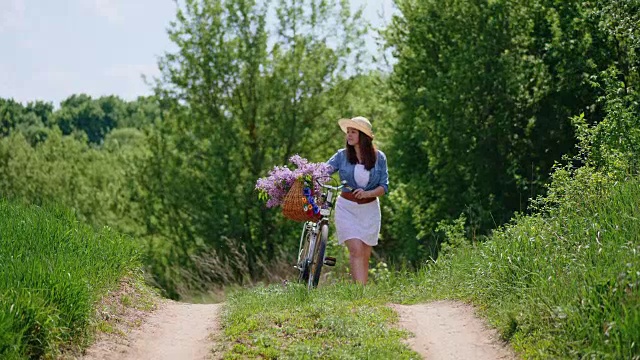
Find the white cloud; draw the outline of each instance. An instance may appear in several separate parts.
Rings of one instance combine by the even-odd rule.
[[[106,18],[110,22],[115,23],[119,23],[123,20],[121,12],[116,0],[94,0],[95,8],[97,14],[101,16]]]
[[[25,0],[2,0],[0,3],[0,33],[7,30],[14,30],[19,28],[23,25],[25,17]]]

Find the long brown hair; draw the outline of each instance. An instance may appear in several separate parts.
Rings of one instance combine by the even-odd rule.
[[[361,154],[362,158],[362,162],[366,170],[371,170],[375,166],[377,158],[377,152],[371,138],[359,130],[359,141],[358,146],[360,146]],[[350,145],[347,142],[346,146],[347,154],[347,158],[350,163],[355,164],[359,163],[355,149],[355,147]]]

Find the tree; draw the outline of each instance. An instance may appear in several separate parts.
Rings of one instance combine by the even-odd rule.
[[[598,42],[607,45],[609,55],[613,60],[605,70],[591,75],[591,86],[603,90],[604,94],[597,101],[606,111],[605,119],[594,124],[587,113],[574,118],[578,133],[580,154],[579,159],[591,166],[608,174],[623,179],[630,174],[637,174],[639,169],[640,143],[640,92],[638,88],[640,81],[640,29],[636,26],[640,21],[640,1],[636,0],[617,1],[601,0],[592,5],[587,11],[587,17],[591,23],[597,24],[599,32]]]
[[[95,100],[85,94],[76,95],[75,94],[61,102],[61,106],[59,110],[55,112],[55,122],[65,135],[70,134],[75,131],[83,131],[87,136],[89,142],[96,144],[102,143],[106,134],[112,129],[117,127],[120,120],[126,115],[125,104],[121,99],[115,96],[107,96],[101,97]]]
[[[290,156],[297,153],[316,161],[328,158],[332,142],[337,146],[341,139],[327,141],[327,128],[335,129],[335,119],[324,116],[332,101],[338,102],[349,90],[335,88],[346,76],[348,55],[357,59],[361,55],[363,26],[358,14],[351,14],[347,1],[279,1],[276,6],[247,0],[205,1],[190,0],[179,10],[168,34],[178,48],[178,52],[165,54],[159,64],[163,76],[157,80],[156,93],[162,108],[161,124],[151,137],[152,156],[147,164],[143,181],[148,193],[149,233],[169,240],[174,263],[193,269],[192,255],[211,249],[229,257],[235,248],[245,247],[248,255],[246,267],[237,269],[239,279],[247,269],[253,275],[258,275],[259,263],[274,255],[278,246],[295,242],[294,227],[273,212],[266,211],[254,192],[255,181],[275,165],[284,165]],[[267,21],[270,9],[274,11],[277,20],[272,23]]]
[[[46,102],[38,100],[36,101],[27,103],[24,110],[28,113],[32,113],[39,118],[42,124],[46,127],[52,127],[52,117],[54,110],[53,104],[50,102]]]
[[[21,104],[17,102],[12,99],[4,99],[0,98],[0,136],[7,136],[20,120],[24,112],[24,108]]]
[[[49,132],[50,121],[53,111],[53,105],[42,101],[30,102],[25,106],[11,99],[0,99],[0,136],[6,136],[15,131],[23,133],[30,143],[33,145],[42,141],[46,138]]]
[[[126,103],[126,115],[118,120],[118,128],[133,128],[142,129],[146,127],[154,125],[160,119],[160,110],[158,100],[153,96],[140,96],[135,100]]]
[[[398,214],[412,214],[412,229],[406,229],[408,243],[417,241],[427,248],[437,249],[438,236],[434,230],[441,219],[456,219],[461,212],[466,214],[468,235],[474,239],[507,221],[515,211],[527,211],[529,199],[543,193],[553,163],[574,150],[575,140],[571,117],[584,111],[595,124],[603,118],[604,111],[595,101],[603,90],[589,86],[589,76],[605,69],[612,62],[609,43],[601,41],[597,25],[586,20],[584,3],[576,1],[561,2],[541,0],[526,3],[508,0],[486,2],[466,1],[407,1],[396,1],[402,16],[396,16],[385,35],[397,58],[392,80],[394,91],[401,106],[401,120],[396,123],[390,145],[396,158],[398,179],[405,185],[396,205]],[[395,219],[406,224],[407,219]]]
[[[0,195],[4,198],[9,198],[26,203],[39,205],[52,204],[65,207],[74,211],[80,221],[96,227],[109,226],[118,231],[133,235],[142,235],[143,223],[138,194],[139,189],[135,181],[136,165],[145,154],[145,144],[143,134],[125,133],[126,129],[107,137],[104,148],[90,147],[85,138],[78,140],[72,136],[63,136],[59,129],[52,129],[44,140],[36,144],[30,144],[22,132],[15,132],[0,140]],[[115,141],[126,137],[127,141]]]

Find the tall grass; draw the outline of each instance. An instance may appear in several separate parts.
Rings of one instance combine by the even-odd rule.
[[[129,239],[121,236],[106,228],[99,232],[78,223],[72,212],[61,209],[19,206],[0,200],[0,359],[53,358],[62,345],[83,338],[86,334],[92,314],[93,303],[107,288],[111,287],[128,271],[139,266],[137,246]]]

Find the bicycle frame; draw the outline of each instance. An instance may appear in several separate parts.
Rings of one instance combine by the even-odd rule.
[[[299,281],[306,281],[309,289],[316,287],[318,283],[322,266],[326,259],[324,256],[328,235],[328,225],[330,217],[334,208],[338,193],[343,187],[347,187],[344,181],[338,186],[333,186],[317,181],[323,191],[320,196],[321,202],[321,207],[319,212],[321,217],[315,221],[306,221],[303,225],[298,253],[297,265],[295,266],[300,272]]]

